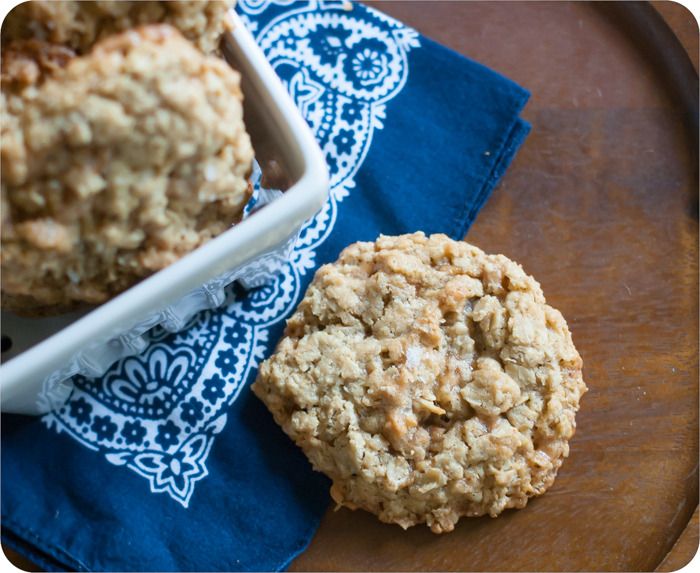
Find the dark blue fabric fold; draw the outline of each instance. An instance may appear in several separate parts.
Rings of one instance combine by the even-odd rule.
[[[334,259],[349,242],[420,230],[462,238],[528,133],[529,125],[519,117],[529,93],[506,78],[435,43],[399,23],[359,4],[346,11],[342,2],[295,3],[246,0],[238,9],[315,133],[328,161],[332,187],[327,205],[304,227],[291,259],[275,283],[249,292],[232,287],[230,304],[217,311],[199,314],[184,332],[174,335],[156,329],[145,354],[118,362],[101,380],[76,379],[73,393],[63,408],[41,418],[2,415],[2,538],[5,543],[47,569],[146,571],[191,570],[282,570],[308,544],[329,504],[329,480],[316,472],[248,389],[260,360],[269,355],[317,266]]]

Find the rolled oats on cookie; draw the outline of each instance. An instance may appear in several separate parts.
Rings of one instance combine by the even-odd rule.
[[[220,38],[230,25],[226,15],[234,4],[234,0],[166,0],[162,1],[146,0],[137,1],[127,0],[32,0],[18,5],[7,15],[2,27],[2,42],[31,39],[64,45],[80,53],[87,53],[95,43],[110,35],[143,25],[163,23],[175,27],[189,40],[205,53],[212,53],[218,49]]]
[[[586,386],[582,378],[582,362],[561,313],[547,305],[539,284],[514,262],[501,255],[489,255],[466,242],[450,240],[447,236],[416,234],[394,237],[382,236],[374,243],[357,243],[346,248],[336,262],[320,267],[272,356],[262,364],[252,391],[264,402],[287,434],[301,447],[315,468],[333,479],[331,495],[337,504],[374,512],[383,521],[406,527],[425,522],[436,533],[451,531],[461,516],[498,515],[506,508],[523,508],[530,497],[543,494],[553,483],[575,430],[575,415]]]
[[[239,74],[219,58],[204,55],[170,25],[150,25],[114,35],[96,44],[88,55],[75,57],[66,48],[21,43],[14,56],[3,59],[1,104],[2,122],[1,240],[2,309],[29,312],[69,308],[80,303],[100,303],[173,262],[239,221],[250,193],[247,179],[254,154],[244,124]]]

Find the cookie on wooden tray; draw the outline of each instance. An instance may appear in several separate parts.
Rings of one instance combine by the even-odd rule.
[[[582,362],[561,313],[547,305],[539,284],[517,264],[501,255],[487,255],[475,246],[440,235],[413,234],[395,237],[382,236],[374,243],[357,243],[346,248],[335,263],[320,267],[272,356],[262,364],[253,391],[266,404],[286,433],[301,447],[315,468],[333,479],[331,494],[337,504],[374,512],[383,521],[407,527],[424,522],[436,533],[451,531],[461,516],[498,515],[506,508],[525,506],[529,498],[547,491],[569,450],[580,398],[587,389],[582,378]]]
[[[244,126],[239,74],[218,57],[204,55],[171,26],[153,25],[114,35],[97,44],[88,55],[71,58],[70,51],[51,47],[45,51],[22,44],[20,53],[11,57],[12,46],[4,50],[2,104],[1,260],[3,309],[28,312],[67,308],[80,303],[98,304],[173,262],[239,221],[250,193],[247,179],[254,153]]]
[[[230,26],[226,13],[234,5],[234,0],[169,0],[161,1],[145,0],[141,1],[121,0],[96,1],[88,0],[32,0],[18,5],[7,15],[2,27],[2,44],[15,40],[34,39],[60,44],[82,53],[89,51],[94,44],[109,35],[147,24],[164,23],[179,29],[182,34],[204,52],[210,53],[217,50],[221,36]]]

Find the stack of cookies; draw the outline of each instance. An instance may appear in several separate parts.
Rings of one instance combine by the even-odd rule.
[[[244,125],[239,74],[217,55],[220,37],[229,26],[227,16],[231,1],[132,2],[32,1],[17,6],[4,21],[2,32],[2,205],[2,308],[27,314],[56,313],[84,304],[99,304],[173,262],[239,221],[251,191],[247,181],[254,153]]]

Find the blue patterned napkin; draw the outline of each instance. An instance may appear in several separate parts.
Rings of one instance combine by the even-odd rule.
[[[313,472],[301,452],[287,439],[249,389],[259,361],[269,354],[316,268],[354,241],[419,230],[462,237],[528,132],[528,125],[518,117],[529,94],[507,79],[440,46],[379,12],[341,2],[293,3],[289,0],[241,0],[238,9],[305,116],[327,157],[332,183],[330,198],[320,212],[306,224],[291,260],[274,284],[247,293],[233,288],[235,300],[219,311],[199,314],[185,331],[175,335],[157,330],[145,355],[122,360],[100,380],[76,379],[73,393],[64,407],[40,418],[2,416],[2,539],[46,569],[105,570],[281,570],[307,545],[329,503],[328,479]]]

